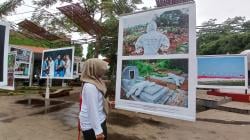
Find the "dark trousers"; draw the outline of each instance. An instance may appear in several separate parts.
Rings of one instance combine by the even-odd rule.
[[[83,131],[83,134],[84,140],[96,140],[95,134],[93,129],[91,129],[89,130]],[[105,137],[105,140],[107,140],[107,130],[106,121],[105,121],[101,124],[102,130],[103,128],[103,133]]]

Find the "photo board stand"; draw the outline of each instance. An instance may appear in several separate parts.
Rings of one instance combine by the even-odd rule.
[[[196,50],[196,7],[195,2],[188,3],[158,8],[119,16],[119,31],[117,59],[116,90],[115,108],[120,109],[153,115],[191,121],[195,121],[196,119]],[[168,80],[170,79],[175,81],[175,82]],[[163,90],[168,89],[168,91]]]
[[[29,82],[29,86],[30,88],[33,84],[33,80],[34,70],[34,53],[31,53],[31,64],[30,68],[31,66],[30,71],[30,75]]]
[[[63,78],[62,83],[62,87],[66,87],[67,86],[67,82],[66,84]]]
[[[1,64],[0,69],[0,86],[3,86],[7,85],[7,79],[8,63],[7,65],[8,59],[8,52],[9,38],[9,34],[10,26],[8,22],[5,22],[0,20],[0,32],[1,30],[0,39],[0,66]]]
[[[45,100],[45,113],[47,113],[49,105],[50,105],[50,99],[49,101],[50,95],[50,79],[48,75],[47,78],[46,83],[46,87]]]

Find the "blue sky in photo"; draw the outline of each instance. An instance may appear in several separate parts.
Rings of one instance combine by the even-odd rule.
[[[236,76],[245,75],[245,66],[244,57],[215,57],[211,58],[198,58],[198,75],[200,76],[204,75],[209,76]]]

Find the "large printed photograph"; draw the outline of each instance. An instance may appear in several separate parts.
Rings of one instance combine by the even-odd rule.
[[[14,85],[15,87],[14,83],[15,79],[14,81],[15,77],[14,79],[15,74],[14,76],[15,72],[15,66],[16,58],[16,54],[12,53],[9,53],[8,58],[8,82],[7,86],[12,88],[14,91]]]
[[[202,57],[198,57],[198,86],[204,86],[202,87],[211,86],[222,86],[227,87],[225,86],[236,87],[240,87],[238,86],[245,87],[246,85],[246,67],[245,56],[216,56],[204,57],[200,56]]]
[[[121,92],[121,99],[149,103],[165,105],[183,107],[188,108],[188,59],[171,59],[165,60],[167,59],[161,60],[124,60],[122,63],[122,69]]]
[[[16,52],[17,56],[16,54],[16,61],[22,62],[25,63],[30,63],[31,57],[31,53],[33,53],[29,50],[18,48],[12,46],[11,48],[11,52]]]
[[[18,48],[14,46],[11,46],[10,51],[14,53],[16,53],[16,57],[15,70],[15,78],[25,79],[29,79],[30,78],[30,74],[31,64],[32,51],[26,49]]]
[[[42,77],[43,78],[47,78],[48,76],[53,79],[72,79],[73,77],[73,73],[74,55],[74,48],[70,47],[72,48],[65,48],[57,49],[47,50],[43,52],[42,69],[41,73]]]
[[[167,9],[162,9],[155,11],[150,11],[133,16],[129,16],[121,18],[123,35],[123,56],[144,55],[152,55],[183,54],[187,54],[189,51],[189,8],[175,9],[177,10],[171,10]]]
[[[3,82],[4,78],[4,67],[5,69],[4,64],[4,60],[6,60],[4,57],[4,53],[6,48],[5,45],[5,33],[6,27],[2,25],[0,25],[0,82]]]
[[[7,69],[8,53],[9,36],[9,24],[6,22],[4,22],[0,21],[0,86],[8,84],[7,83]]]
[[[8,56],[8,61],[7,59],[8,63],[7,68],[8,68],[7,79],[7,84],[1,85],[0,88],[6,90],[15,90],[15,77],[14,72],[15,74],[15,68],[16,54],[14,53],[9,53]]]

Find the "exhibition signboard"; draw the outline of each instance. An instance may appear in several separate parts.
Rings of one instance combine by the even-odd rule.
[[[162,116],[194,121],[196,117],[196,77],[196,49],[196,32],[195,28],[196,24],[195,3],[184,4],[171,7],[160,8],[128,15],[121,16],[119,23],[118,59],[117,64],[116,100],[116,108]]]
[[[14,53],[16,53],[16,57],[15,72],[15,78],[18,79],[29,79],[30,77],[32,55],[32,51],[27,49],[19,48],[15,46],[11,46],[10,51]]]
[[[16,57],[16,53],[9,53],[8,56],[8,69],[7,80],[8,78],[7,83],[7,84],[8,85],[0,86],[1,89],[10,90],[15,90],[15,74],[14,76],[15,70],[15,65]]]
[[[8,62],[7,64],[8,60],[8,52],[9,36],[9,24],[5,22],[0,21],[0,86],[5,85],[7,85],[7,68]]]
[[[42,63],[41,70],[41,78],[47,78],[49,75],[49,78],[54,79],[73,79],[73,73],[74,55],[74,47],[66,47],[68,48],[64,48],[45,50],[43,53]]]
[[[198,88],[211,88],[218,89],[225,88],[236,89],[234,88],[243,89],[247,89],[248,85],[248,83],[247,56],[243,55],[214,55],[210,56],[199,56],[197,65],[198,65]]]

